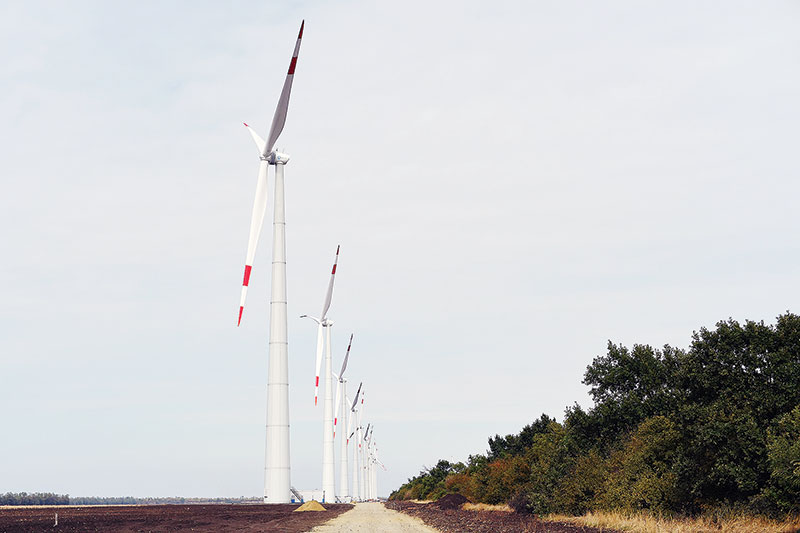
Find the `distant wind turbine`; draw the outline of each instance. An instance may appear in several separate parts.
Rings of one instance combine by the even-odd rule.
[[[353,446],[353,465],[352,470],[353,486],[352,495],[354,500],[360,501],[360,495],[359,472],[360,472],[359,463],[360,431],[360,409],[357,416],[357,406],[363,383],[360,383],[356,394],[350,409],[350,422],[348,426],[348,443],[355,435],[358,446]],[[356,428],[351,430],[352,424],[356,424]]]
[[[326,354],[325,358],[326,366],[324,374],[325,378],[325,384],[323,413],[323,465],[322,478],[323,500],[335,501],[335,473],[333,431],[333,395],[331,345],[331,329],[333,322],[326,317],[331,304],[335,277],[340,249],[337,245],[336,254],[320,318],[301,314],[301,318],[310,318],[318,324],[316,359],[315,394],[315,405],[317,405],[321,359],[324,344],[326,348]]]
[[[334,418],[334,440],[335,438],[340,409],[343,417],[341,428],[345,428],[346,424],[348,409],[346,395],[346,382],[344,375],[347,366],[353,338],[353,334],[351,334],[344,360],[339,374],[334,376],[337,380],[335,407],[336,411]],[[340,461],[340,470],[339,497],[343,502],[349,497],[348,478],[348,440],[346,431],[342,430],[340,433],[340,444],[341,448]]]

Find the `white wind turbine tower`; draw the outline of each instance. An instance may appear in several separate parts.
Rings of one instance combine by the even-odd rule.
[[[359,466],[360,430],[360,410],[358,410],[358,415],[356,415],[357,410],[357,406],[363,383],[360,384],[350,409],[350,420],[348,426],[348,444],[355,434],[357,446],[353,446],[353,465],[352,469],[353,487],[353,499],[360,502]],[[353,423],[357,425],[356,429],[350,430]]]
[[[270,165],[275,166],[275,189],[273,231],[273,253],[270,310],[269,363],[268,367],[264,503],[290,503],[289,407],[288,388],[288,360],[285,237],[284,165],[289,161],[289,155],[272,150],[285,125],[290,94],[304,27],[303,21],[297,38],[292,57],[266,142],[246,124],[259,150],[260,163],[250,231],[238,321],[240,325],[255,252],[267,204],[267,170]]]
[[[385,466],[378,458],[378,450],[377,445],[373,438],[373,460],[374,464],[378,465],[385,471],[387,470]],[[373,493],[376,499],[378,498],[377,479],[377,468],[375,468],[373,472]]]
[[[333,265],[322,312],[319,318],[301,314],[301,318],[310,318],[318,324],[316,359],[315,394],[315,406],[317,405],[321,359],[323,348],[323,338],[325,338],[326,352],[325,362],[326,366],[324,375],[325,379],[323,427],[323,474],[322,479],[323,501],[335,501],[335,470],[333,432],[333,396],[331,345],[331,329],[333,322],[327,319],[327,313],[331,304],[333,289],[339,254],[339,246],[337,246],[335,261]]]
[[[362,391],[360,403],[359,424],[359,461],[360,463],[359,478],[361,490],[360,495],[362,500],[368,500],[368,489],[365,476],[366,465],[367,461],[366,448],[366,438],[370,430],[370,424],[367,424],[366,429],[362,424],[365,417],[365,392]]]
[[[367,446],[367,440],[370,430],[370,424],[367,424],[360,439],[359,451],[360,453],[360,464],[361,466],[359,476],[360,474],[361,498],[363,500],[369,500],[369,490],[367,476],[368,461]],[[363,402],[362,404],[362,412],[363,410]],[[362,397],[362,403],[363,401],[363,395]]]
[[[353,334],[351,334],[347,349],[339,375],[332,375],[337,379],[336,398],[336,413],[334,417],[334,440],[335,438],[339,412],[341,411],[343,418],[343,424],[341,425],[340,438],[341,453],[340,458],[340,472],[339,499],[344,502],[349,497],[348,478],[348,444],[349,440],[345,431],[347,416],[346,381],[343,376],[347,366],[353,338]]]
[[[365,434],[365,443],[364,447],[365,463],[364,470],[367,490],[366,491],[366,499],[370,500],[374,499],[373,488],[373,464],[372,441],[372,435],[374,431],[374,425],[369,424]]]

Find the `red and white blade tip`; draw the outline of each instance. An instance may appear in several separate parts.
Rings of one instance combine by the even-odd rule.
[[[243,307],[246,290],[249,284],[249,279],[251,274],[252,266],[246,264],[244,271],[242,291],[242,297],[240,305],[237,327],[240,325],[243,311]]]
[[[249,128],[249,125],[245,122],[243,122],[244,126]]]
[[[332,268],[332,275],[335,275],[338,262],[338,258],[340,247],[341,246],[337,245],[337,248],[335,260],[334,264]]]

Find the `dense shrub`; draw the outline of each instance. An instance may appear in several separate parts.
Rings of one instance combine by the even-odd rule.
[[[774,428],[769,431],[767,446],[770,469],[770,478],[764,493],[768,501],[778,510],[785,513],[800,513],[800,404],[789,413],[780,418]]]
[[[666,417],[656,416],[644,421],[618,451],[614,452],[609,458],[607,465],[609,474],[606,480],[604,489],[598,500],[600,506],[607,509],[619,509],[631,511],[646,510],[661,512],[673,509],[680,505],[680,494],[677,484],[676,462],[681,436],[674,423]]]
[[[514,512],[521,514],[532,514],[534,513],[531,499],[528,493],[525,489],[519,489],[511,498],[508,503]]]

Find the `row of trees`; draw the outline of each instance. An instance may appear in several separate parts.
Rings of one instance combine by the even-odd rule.
[[[609,342],[606,355],[595,358],[585,373],[583,383],[589,386],[595,406],[586,411],[577,404],[566,409],[563,424],[544,414],[517,434],[490,438],[487,454],[470,456],[466,463],[439,462],[435,467],[423,470],[391,495],[392,499],[437,498],[447,493],[461,493],[473,501],[491,503],[511,502],[518,509],[537,513],[556,512],[578,514],[595,509],[694,514],[723,507],[770,515],[800,513],[800,317],[787,312],[773,325],[749,321],[743,324],[730,320],[718,323],[715,329],[695,331],[689,349],[635,345],[631,349]]]
[[[226,503],[244,503],[261,502],[260,498],[242,496],[237,498],[197,498],[175,497],[147,497],[143,498],[127,497],[74,497],[70,498],[70,504],[75,505],[121,505],[132,504],[145,505],[168,504],[179,504]]]
[[[69,504],[69,496],[51,493],[27,493],[25,492],[15,493],[8,492],[4,494],[0,494],[0,505],[65,505]]]
[[[141,505],[162,504],[209,503],[247,503],[255,501],[262,501],[258,498],[249,497],[229,498],[195,498],[173,497],[149,497],[145,498],[123,497],[72,497],[65,495],[50,493],[30,493],[23,492],[15,493],[0,494],[0,505],[130,505],[137,504]]]

